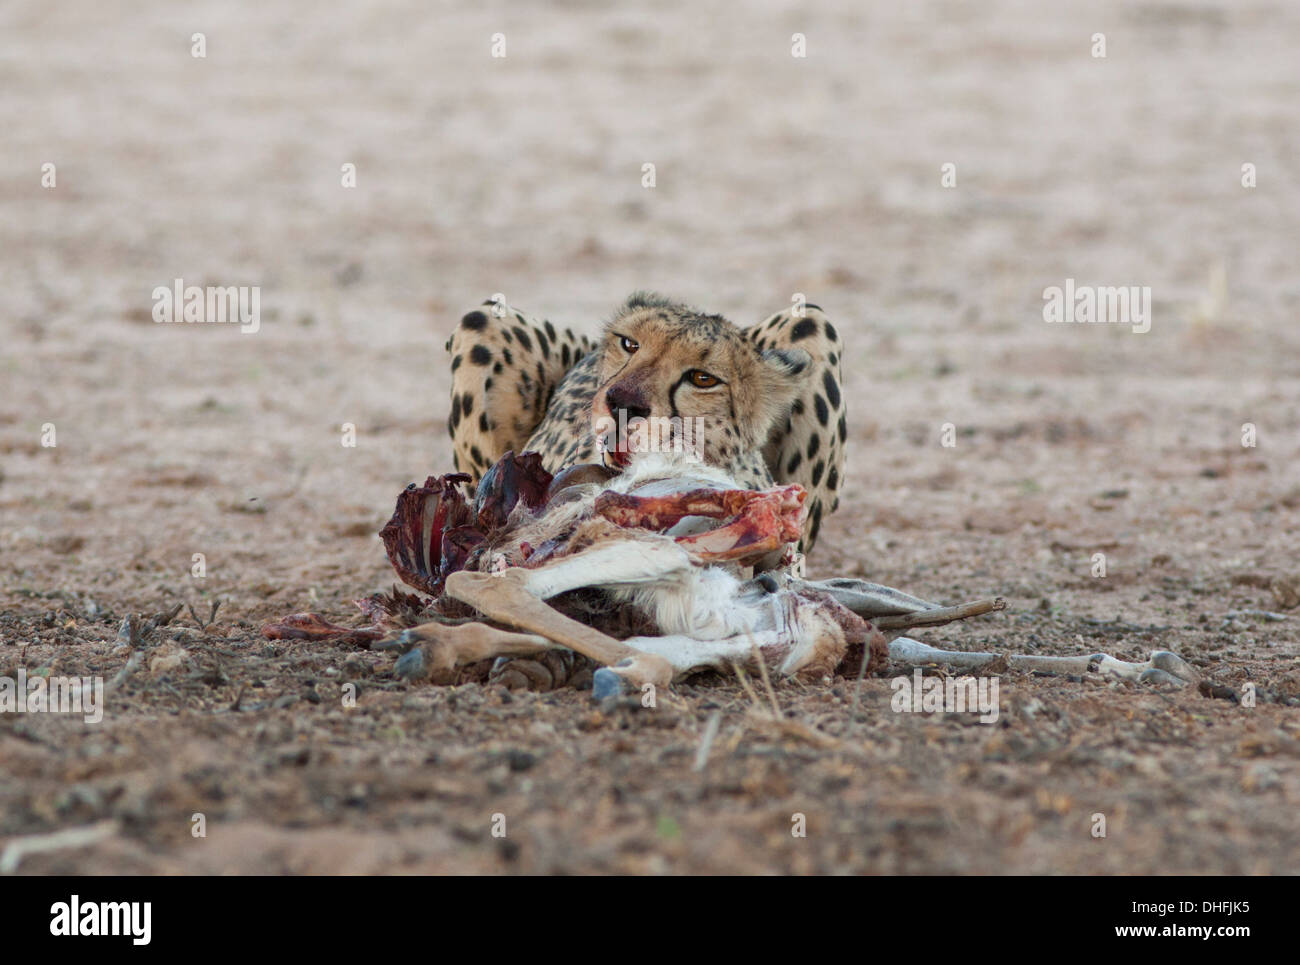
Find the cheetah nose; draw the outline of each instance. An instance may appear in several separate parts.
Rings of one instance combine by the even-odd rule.
[[[647,419],[651,416],[650,409],[644,404],[644,400],[635,392],[622,385],[616,385],[609,388],[606,394],[606,403],[611,413],[616,414],[621,410],[625,411],[628,419],[640,418]]]

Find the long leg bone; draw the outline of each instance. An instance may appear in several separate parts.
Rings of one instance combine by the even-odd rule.
[[[530,590],[528,577],[535,577],[548,566],[534,571],[510,569],[498,574],[487,574],[462,571],[448,575],[445,590],[447,594],[473,607],[493,620],[541,635],[611,668],[615,674],[639,686],[646,683],[667,687],[673,676],[672,666],[664,658],[637,650],[595,629],[561,614]],[[585,581],[576,585],[591,585],[590,574]]]
[[[824,581],[789,580],[787,585],[824,591],[854,612],[871,620],[876,627],[891,637],[913,627],[935,626],[1005,608],[1002,599],[979,601],[955,607],[941,607],[891,588],[855,579],[833,579]],[[1008,655],[1008,664],[1017,669],[1063,674],[1108,673],[1128,680],[1183,685],[1199,681],[1198,673],[1177,655],[1168,651],[1153,651],[1149,660],[1139,663],[1122,661],[1103,653],[1075,656]],[[889,644],[891,660],[905,664],[946,663],[961,669],[977,668],[996,658],[995,653],[940,650],[906,637],[898,637]]]
[[[1005,601],[1000,598],[989,600],[982,600],[951,607],[942,607],[904,614],[881,616],[873,621],[876,627],[887,634],[891,631],[900,631],[917,627],[938,626],[967,618],[1005,609]]]
[[[728,670],[733,664],[755,670],[760,664],[786,676],[804,672],[828,677],[840,663],[849,644],[857,641],[871,647],[871,626],[830,600],[803,598],[791,593],[767,597],[768,604],[755,609],[755,629],[720,638],[706,639],[684,634],[633,637],[625,642],[631,647],[661,656],[670,663],[677,677],[702,669]],[[622,681],[603,667],[593,674],[593,695],[599,698],[623,691]],[[877,632],[874,636],[882,646],[885,639]]]
[[[839,578],[821,581],[812,581],[787,577],[783,580],[775,573],[766,575],[760,579],[772,579],[785,586],[798,591],[814,590],[824,592],[852,611],[868,619],[940,609],[941,605],[923,600],[893,588],[857,579]]]
[[[808,667],[829,674],[842,656],[848,639],[845,629],[830,613],[813,601],[792,598],[784,601],[782,618],[777,626],[715,640],[704,640],[684,635],[643,636],[631,638],[625,642],[639,650],[660,655],[669,661],[678,675],[707,668],[726,670],[731,664],[752,665],[756,656],[783,676],[792,674]]]
[[[1180,686],[1199,681],[1199,674],[1177,655],[1169,651],[1153,651],[1149,659],[1141,663],[1122,661],[1103,653],[1075,656],[1008,655],[1008,664],[1015,669],[1061,674],[1107,673],[1131,681],[1174,684]],[[945,663],[960,669],[975,669],[998,657],[994,652],[945,651],[906,637],[898,637],[889,643],[890,659],[906,665]]]
[[[784,584],[795,588],[821,590],[854,612],[871,620],[876,627],[891,637],[914,627],[939,625],[1004,608],[1006,604],[1000,598],[946,608],[884,586],[854,579],[810,581],[787,578]],[[1008,655],[1008,664],[1017,669],[1063,674],[1106,673],[1133,681],[1173,684],[1179,686],[1199,681],[1199,674],[1179,656],[1169,651],[1153,651],[1149,660],[1139,663],[1122,661],[1103,653],[1075,656]],[[905,637],[898,637],[889,644],[891,660],[904,664],[946,663],[963,670],[977,668],[996,658],[997,654],[985,652],[944,651]],[[758,579],[776,579],[775,575],[767,574]]]
[[[673,582],[684,576],[692,567],[688,555],[671,542],[655,539],[602,544],[550,561],[539,566],[519,569],[517,576],[529,593],[540,599],[549,599],[564,592],[582,587],[647,585]]]
[[[381,650],[399,649],[405,651],[393,669],[397,676],[407,678],[428,678],[438,682],[449,681],[457,669],[471,663],[498,656],[532,657],[557,648],[556,644],[542,636],[509,632],[477,622],[454,626],[431,622],[399,632],[391,639],[375,644],[372,649]]]

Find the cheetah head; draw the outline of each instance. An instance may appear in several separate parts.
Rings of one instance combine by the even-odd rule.
[[[634,452],[673,448],[688,451],[711,465],[727,466],[744,454],[761,450],[775,422],[785,416],[811,370],[811,357],[801,350],[758,350],[737,325],[718,315],[707,315],[654,294],[638,293],[630,297],[605,328],[597,389],[592,408],[594,427],[606,464],[624,469]]]

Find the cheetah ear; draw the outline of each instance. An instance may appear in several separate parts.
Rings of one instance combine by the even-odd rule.
[[[770,349],[760,353],[759,371],[750,388],[752,403],[750,410],[754,415],[751,424],[754,430],[750,445],[760,445],[765,442],[772,426],[786,415],[812,371],[812,359],[808,352],[798,349]]]
[[[811,354],[801,349],[769,349],[761,353],[763,360],[767,366],[775,370],[778,375],[798,386],[806,375],[812,362]]]

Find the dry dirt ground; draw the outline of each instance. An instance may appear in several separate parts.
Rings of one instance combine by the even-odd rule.
[[[95,724],[56,715],[0,714],[0,850],[24,836],[89,825],[92,844],[25,857],[19,872],[460,872],[1279,873],[1300,871],[1300,337],[1297,269],[1300,7],[1280,2],[716,4],[674,0],[611,11],[601,4],[351,3],[320,11],[287,1],[117,4],[15,0],[0,6],[0,324],[0,673],[117,674],[127,659],[115,642],[122,617],[191,602],[208,627],[183,610]],[[263,621],[302,609],[359,621],[351,602],[393,582],[377,533],[406,482],[449,469],[446,335],[461,313],[496,291],[524,309],[590,330],[633,288],[655,288],[749,322],[806,293],[848,337],[849,482],[810,565],[814,575],[860,575],[947,603],[1001,593],[1008,611],[922,635],[950,647],[1143,658],[1154,647],[1179,651],[1214,682],[1255,703],[1082,679],[1003,675],[1000,719],[891,713],[889,678],[822,685],[777,682],[779,709],[813,736],[774,724],[733,681],[698,678],[650,710],[595,706],[586,692],[537,694],[396,684],[390,654],[261,638]],[[174,280],[262,288],[261,330],[153,323],[151,291]],[[1151,286],[1152,329],[1044,323],[1043,290],[1065,282]],[[721,712],[708,765],[692,767],[705,724]],[[356,708],[339,700],[345,682],[361,687]],[[791,57],[793,33],[807,35],[807,58]],[[492,34],[505,34],[507,57],[491,57]]]

